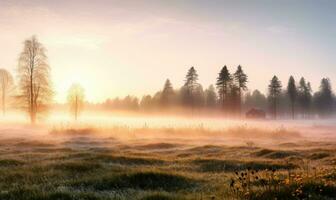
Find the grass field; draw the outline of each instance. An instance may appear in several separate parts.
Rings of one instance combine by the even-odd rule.
[[[170,199],[254,199],[262,200],[275,199],[336,199],[336,140],[331,137],[305,137],[303,132],[283,129],[266,130],[255,128],[237,127],[224,130],[209,130],[201,127],[191,128],[138,128],[114,127],[106,128],[61,126],[47,129],[43,128],[34,128],[22,126],[14,128],[2,128],[0,139],[0,199],[12,200],[17,199],[66,199],[81,199],[85,200],[94,199],[137,199],[141,200]],[[322,126],[316,129],[323,130]]]

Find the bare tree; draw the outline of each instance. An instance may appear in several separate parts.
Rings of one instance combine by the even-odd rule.
[[[47,62],[47,57],[45,53],[46,51],[42,44],[39,42],[35,36],[33,36],[24,42],[24,47],[22,52],[19,57],[18,69],[19,85],[19,94],[18,98],[23,108],[28,112],[30,117],[31,123],[35,124],[37,115],[46,111],[52,99],[53,93],[51,88],[50,73],[50,68]]]
[[[14,88],[14,83],[12,75],[6,70],[4,69],[0,69],[0,87],[1,93],[2,109],[3,115],[5,115],[7,103],[8,98],[9,100],[10,94]]]
[[[70,108],[70,112],[74,115],[75,120],[77,120],[79,115],[83,108],[84,102],[84,89],[78,84],[73,84],[70,88],[68,92],[68,103]]]

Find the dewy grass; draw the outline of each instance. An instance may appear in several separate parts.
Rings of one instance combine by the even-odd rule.
[[[149,128],[133,129],[120,127],[103,130],[96,130],[89,134],[74,134],[61,131],[57,134],[51,133],[55,137],[55,141],[48,141],[36,138],[17,138],[9,141],[0,145],[0,199],[10,200],[22,199],[26,200],[45,199],[88,199],[107,200],[116,199],[120,200],[133,199],[137,200],[148,199],[199,200],[216,199],[296,199],[300,198],[321,199],[334,199],[333,193],[336,182],[335,159],[336,145],[331,145],[331,141],[318,141],[310,142],[305,139],[290,140],[290,146],[288,139],[269,139],[275,131],[239,128],[229,134],[229,130],[216,131],[203,128],[164,129],[160,128]],[[257,136],[253,146],[247,144],[244,138],[250,133],[249,141],[253,136]],[[262,140],[272,141],[272,145],[265,145]],[[292,133],[281,130],[286,137]],[[216,143],[217,138],[223,139],[224,142]]]

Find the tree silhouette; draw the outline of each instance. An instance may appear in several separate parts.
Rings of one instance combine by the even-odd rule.
[[[45,53],[45,49],[41,43],[39,43],[35,36],[34,36],[24,42],[24,47],[22,52],[19,57],[18,69],[19,83],[19,93],[18,98],[24,109],[29,113],[31,122],[34,124],[36,120],[37,114],[41,113],[47,110],[47,106],[51,102],[53,93],[51,87],[50,79],[49,74],[50,70],[49,66],[47,62],[47,57]]]
[[[216,84],[220,100],[221,101],[222,109],[224,109],[226,101],[227,101],[229,94],[230,88],[232,84],[232,78],[226,66],[224,66],[221,70],[217,79],[217,80]]]
[[[210,85],[205,91],[205,95],[206,99],[205,101],[207,108],[212,108],[216,107],[217,99],[217,95],[215,89],[213,85]]]
[[[197,72],[194,67],[191,67],[188,71],[186,76],[185,83],[182,89],[184,102],[188,105],[191,105],[192,109],[194,108],[195,104],[195,94],[196,90],[199,85],[197,81],[198,81],[198,76]]]
[[[303,77],[300,80],[298,88],[298,98],[299,104],[302,110],[303,116],[305,118],[311,106],[312,98],[312,91],[309,81],[307,84],[306,81]]]
[[[238,90],[239,102],[239,113],[241,114],[242,95],[242,91],[248,90],[247,89],[247,85],[248,78],[247,76],[242,69],[242,68],[239,64],[236,71],[234,74],[234,80],[236,81]]]
[[[294,80],[293,76],[290,76],[287,87],[287,92],[291,105],[291,109],[292,119],[294,119],[295,115],[295,104],[297,97],[297,90],[295,82],[295,78]]]
[[[0,69],[0,85],[1,93],[2,109],[3,115],[5,115],[7,103],[7,101],[14,89],[14,83],[12,75],[6,70],[4,69]]]
[[[194,104],[197,108],[200,108],[204,106],[205,104],[205,94],[203,88],[201,84],[198,84],[195,89],[193,96],[193,100]]]
[[[269,97],[271,103],[271,107],[274,119],[278,118],[277,117],[277,101],[281,93],[281,89],[282,87],[281,83],[277,77],[278,76],[274,76],[270,82],[269,87],[268,85]]]
[[[84,93],[84,89],[78,84],[73,84],[70,88],[68,92],[68,96],[67,98],[71,114],[73,114],[75,120],[77,120],[79,115],[81,112],[83,108],[84,104],[84,97],[85,99]]]
[[[246,109],[248,109],[248,110],[253,108],[264,109],[262,110],[266,109],[267,105],[267,99],[264,94],[263,94],[258,90],[254,90],[251,95],[249,92],[246,96],[245,105]]]
[[[174,90],[171,83],[169,79],[167,79],[164,85],[161,95],[161,102],[163,106],[171,106],[172,102],[173,103],[175,92],[174,94]]]
[[[235,84],[231,84],[230,88],[229,93],[228,105],[230,106],[230,111],[234,114],[239,113],[240,115],[240,106],[241,106],[240,102],[240,98],[239,87]]]
[[[144,110],[146,111],[150,110],[153,106],[153,101],[151,95],[144,95],[141,100],[140,103],[140,107]]]
[[[330,81],[328,78],[324,78],[321,80],[321,84],[318,92],[314,95],[315,103],[317,110],[320,115],[320,116],[325,117],[330,115],[333,109],[333,104],[334,102],[332,89]]]

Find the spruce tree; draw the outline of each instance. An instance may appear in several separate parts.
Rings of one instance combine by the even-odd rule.
[[[321,84],[318,92],[314,95],[315,97],[315,104],[318,112],[320,116],[325,117],[329,116],[332,112],[333,108],[333,104],[334,102],[332,89],[330,81],[328,78],[324,78],[321,80]]]
[[[206,104],[207,108],[214,108],[216,105],[217,99],[217,95],[215,89],[213,85],[210,85],[205,91],[206,100]]]
[[[174,90],[171,83],[169,79],[167,79],[164,85],[161,96],[161,102],[163,106],[169,106],[173,103],[174,91]]]
[[[239,114],[241,114],[242,95],[242,91],[248,90],[247,89],[247,85],[246,85],[248,80],[248,76],[245,74],[240,65],[238,65],[236,72],[234,74],[234,79],[237,84],[239,101],[238,107],[239,105]]]
[[[217,83],[216,84],[219,96],[219,97],[221,104],[223,110],[228,99],[231,85],[232,85],[232,79],[231,75],[228,70],[226,65],[221,70],[217,79]]]
[[[282,86],[280,80],[276,77],[278,76],[274,76],[270,82],[270,83],[268,87],[269,94],[269,98],[271,103],[271,107],[274,119],[278,118],[277,117],[277,101],[279,97],[281,94],[281,90]]]
[[[294,77],[292,76],[290,76],[287,87],[287,94],[289,98],[291,105],[291,111],[292,119],[294,119],[295,115],[295,104],[297,97],[297,90]]]
[[[303,77],[300,80],[298,88],[298,102],[302,111],[303,117],[305,118],[310,109],[311,105],[312,97],[312,91],[309,81],[307,84],[306,81]]]
[[[199,85],[197,81],[198,81],[198,76],[197,72],[194,67],[191,67],[188,71],[186,77],[184,86],[183,91],[185,92],[184,96],[184,100],[189,106],[190,104],[193,110],[195,102],[195,99],[194,101],[195,92],[198,86]]]

